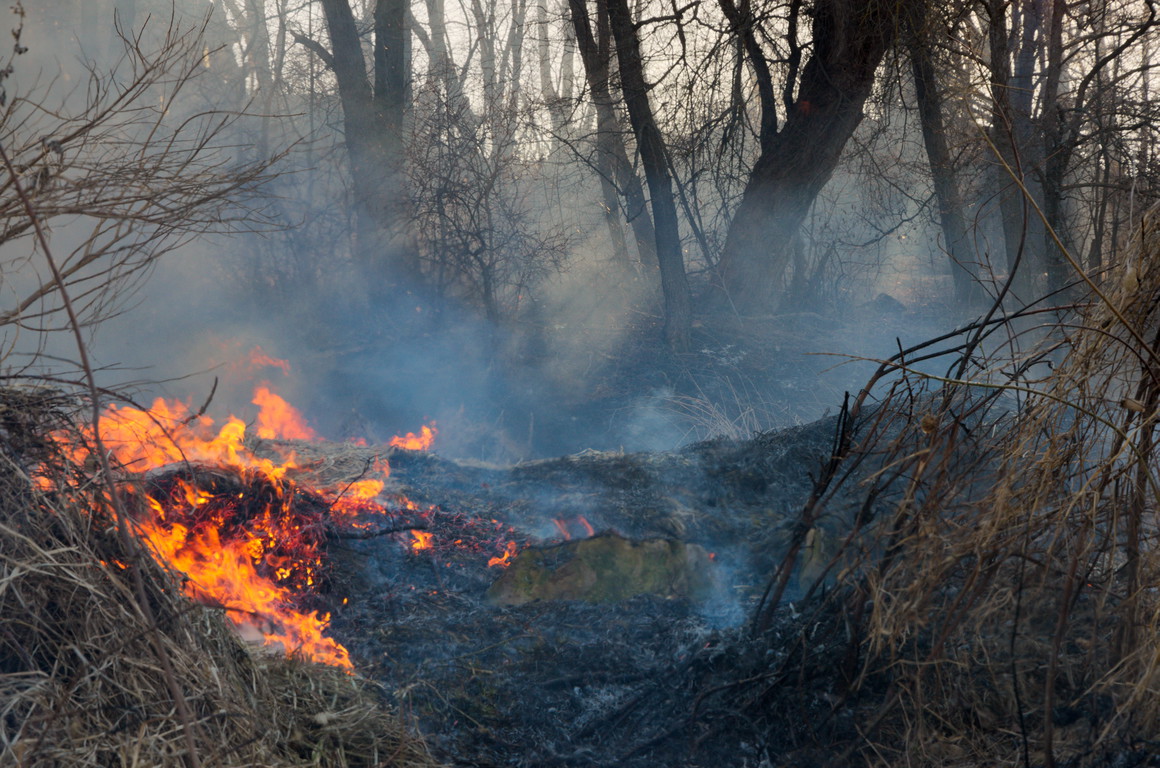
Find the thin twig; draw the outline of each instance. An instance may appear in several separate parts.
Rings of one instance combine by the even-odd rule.
[[[92,411],[91,420],[98,464],[106,485],[117,523],[118,534],[124,547],[138,559],[146,553],[129,532],[127,512],[116,482],[100,433],[100,394],[83,336],[82,326],[72,305],[64,279],[53,256],[42,224],[21,184],[16,170],[5,148],[0,142],[0,159],[10,175],[13,188],[33,226],[44,257],[51,271],[65,309],[78,351],[79,360],[89,389]],[[185,761],[189,768],[200,768],[194,731],[195,725],[183,692],[175,677],[171,660],[160,638],[160,631],[148,600],[140,567],[132,567],[132,572],[138,608],[151,630],[151,637],[185,735],[186,748]]]

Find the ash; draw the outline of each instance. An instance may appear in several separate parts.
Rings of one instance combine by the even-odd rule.
[[[712,441],[667,454],[588,453],[505,468],[468,466],[424,454],[399,453],[390,460],[396,488],[429,512],[425,518],[436,545],[416,551],[401,534],[331,546],[334,612],[332,634],[349,649],[360,673],[375,680],[414,717],[439,757],[456,766],[752,766],[778,764],[810,765],[854,737],[852,709],[873,704],[838,700],[850,662],[823,640],[842,630],[820,601],[811,608],[786,606],[764,636],[752,639],[746,622],[788,540],[789,518],[811,491],[811,475],[830,448],[835,420],[739,441]],[[521,547],[552,545],[581,516],[595,529],[638,539],[664,537],[694,543],[713,553],[719,587],[710,599],[694,601],[643,594],[621,602],[539,601],[514,606],[489,603],[487,590],[501,574],[478,544],[491,542],[493,552],[509,536]],[[853,497],[834,501],[823,525],[838,527],[850,519],[861,501]],[[799,598],[807,586],[794,578],[788,599]]]

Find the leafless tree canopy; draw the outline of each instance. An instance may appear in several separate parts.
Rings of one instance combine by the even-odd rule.
[[[123,49],[112,65],[86,63],[78,73],[61,72],[52,83],[30,85],[20,70],[25,64],[20,28],[15,33],[16,47],[7,60],[3,112],[0,116],[0,139],[17,175],[6,174],[0,193],[0,245],[10,256],[2,262],[6,295],[0,322],[31,330],[51,329],[61,324],[60,284],[45,269],[33,231],[38,227],[48,234],[59,259],[60,275],[84,323],[96,322],[114,312],[159,257],[198,237],[213,232],[249,231],[268,225],[259,195],[274,157],[245,158],[234,131],[240,112],[190,105],[186,95],[204,72],[208,56],[205,21],[193,24],[155,19],[134,30],[118,29]]]

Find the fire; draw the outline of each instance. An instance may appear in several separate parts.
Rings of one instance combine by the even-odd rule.
[[[283,359],[274,358],[266,354],[259,344],[251,349],[249,360],[250,365],[254,368],[265,367],[276,367],[280,369],[284,375],[290,376],[290,366],[289,362]]]
[[[319,584],[327,509],[305,515],[293,509],[297,492],[285,473],[297,465],[292,454],[276,461],[254,455],[245,444],[245,422],[231,415],[219,428],[209,416],[191,413],[182,403],[157,399],[149,410],[111,405],[100,420],[102,443],[118,464],[137,474],[165,467],[195,464],[213,468],[208,478],[177,477],[173,482],[150,481],[127,486],[141,498],[148,513],[134,524],[157,558],[186,576],[182,589],[193,599],[223,607],[234,623],[259,629],[267,646],[278,646],[319,662],[351,668],[346,649],[323,634],[330,617],[300,608],[304,595]],[[264,385],[256,389],[253,402],[261,408],[256,422],[259,435],[266,438],[307,439],[315,435],[295,409]],[[343,495],[332,493],[336,507],[344,498],[349,505],[366,504],[383,490],[383,481],[367,478],[352,484]],[[86,447],[76,447],[73,458],[83,463]]]
[[[354,481],[343,491],[355,500],[362,501],[368,501],[373,499],[379,495],[384,490],[385,484],[383,480],[369,479]]]
[[[517,546],[515,542],[509,541],[506,545],[505,550],[501,556],[489,558],[488,567],[500,566],[501,567],[509,567],[511,558],[517,553]]]
[[[244,446],[245,422],[231,415],[219,429],[214,430],[214,420],[204,415],[191,414],[183,404],[158,398],[148,410],[110,405],[100,421],[102,443],[118,463],[131,471],[142,472],[175,463],[190,462],[256,471],[273,479],[282,477],[288,469],[295,465],[292,457],[277,463],[269,459],[256,457]],[[74,459],[82,460],[87,449],[79,448],[74,452]]]
[[[438,433],[434,421],[431,424],[422,426],[420,435],[408,432],[405,437],[394,436],[390,441],[389,446],[417,451],[425,451],[429,449]]]
[[[573,530],[578,526],[582,529],[587,538],[595,535],[595,529],[587,519],[583,516],[577,516],[571,520],[576,524],[571,526],[568,520],[559,518],[553,519],[553,523],[563,539],[568,540],[573,539]]]
[[[252,402],[260,408],[257,424],[257,433],[260,438],[267,439],[281,438],[286,439],[313,440],[317,437],[313,430],[308,426],[301,414],[281,397],[269,390],[268,386],[263,385],[256,388]]]
[[[191,598],[223,607],[230,619],[240,626],[253,626],[261,632],[266,646],[281,647],[287,652],[295,652],[316,661],[351,669],[349,654],[343,646],[322,634],[328,623],[329,616],[295,610],[296,594],[273,578],[262,576],[253,562],[258,559],[272,566],[277,579],[289,580],[294,572],[293,563],[280,562],[278,557],[264,555],[268,543],[256,534],[224,540],[218,527],[208,525],[193,529],[178,523],[165,524],[166,511],[158,500],[150,496],[147,500],[155,515],[139,524],[139,530],[155,554],[188,577],[183,589]]]
[[[383,496],[391,467],[380,456],[369,462],[365,478],[326,489],[299,486],[287,473],[300,468],[292,451],[273,459],[256,455],[246,441],[246,423],[234,415],[219,423],[179,402],[157,399],[149,409],[111,405],[99,421],[102,444],[115,464],[133,474],[123,486],[140,511],[133,523],[157,559],[184,575],[182,589],[190,598],[221,607],[238,626],[261,634],[264,645],[351,670],[348,650],[325,634],[330,616],[311,609],[315,591],[325,579],[324,549],[328,534],[336,525],[365,530],[384,518],[426,527],[437,508],[424,509],[403,495]],[[260,408],[254,428],[261,439],[315,440],[315,434],[298,411],[264,384],[256,388],[252,402]],[[443,526],[455,526],[463,533],[446,537],[462,550],[484,553],[505,549],[487,564],[506,566],[518,547],[498,520],[491,531],[466,516],[441,517]],[[426,451],[437,434],[433,424],[391,440],[391,446]],[[435,532],[408,528],[412,539],[404,543],[414,552],[436,546]],[[95,441],[91,432],[72,451],[77,467],[92,466],[89,454]],[[260,349],[251,358],[259,362]]]

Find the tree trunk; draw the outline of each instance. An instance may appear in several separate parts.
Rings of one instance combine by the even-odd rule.
[[[740,204],[729,229],[718,268],[720,285],[733,308],[741,314],[762,314],[771,310],[791,254],[793,241],[813,202],[836,168],[844,146],[862,119],[862,108],[872,88],[875,72],[894,36],[901,14],[895,3],[819,0],[814,7],[813,30],[814,52],[802,70],[797,97],[781,129],[774,134],[776,122],[763,116],[760,154],[752,170]]]
[[[1043,90],[1043,108],[1042,112],[1044,155],[1042,182],[1044,213],[1047,223],[1065,245],[1069,245],[1068,228],[1064,213],[1064,179],[1070,164],[1071,144],[1064,141],[1064,119],[1059,101],[1060,84],[1063,68],[1063,41],[1062,31],[1066,10],[1065,0],[1052,0],[1047,48],[1046,77]],[[1064,290],[1071,276],[1071,269],[1059,247],[1049,232],[1045,232],[1044,254],[1048,290],[1058,295],[1061,304],[1069,298]]]
[[[422,280],[418,252],[409,224],[411,217],[404,160],[406,147],[404,139],[410,126],[411,92],[411,46],[408,20],[409,0],[377,0],[374,12],[374,42],[373,55],[375,112],[382,121],[379,127],[384,155],[384,175],[378,182],[383,194],[387,195],[385,226],[388,238],[387,249],[394,268],[412,284]]]
[[[351,172],[356,220],[356,252],[369,286],[375,286],[375,292],[387,295],[406,281],[418,280],[415,261],[403,237],[405,202],[402,168],[402,140],[407,82],[405,2],[401,0],[381,0],[375,8],[375,89],[369,80],[354,17],[348,0],[321,0],[331,41],[332,60],[342,106],[345,143]]]
[[[244,57],[244,65],[247,71],[253,74],[257,85],[258,98],[261,102],[262,116],[262,128],[255,150],[256,157],[264,157],[269,155],[269,128],[273,111],[274,90],[273,85],[273,74],[270,67],[270,44],[264,5],[256,0],[246,0],[244,18],[246,23]]]
[[[570,119],[570,102],[572,94],[571,72],[572,44],[565,41],[565,55],[562,64],[562,86],[565,97],[556,91],[552,77],[551,42],[547,33],[540,33],[539,68],[541,88],[551,120],[553,136],[562,136]],[[613,180],[616,172],[611,154],[598,147],[594,163],[599,177],[603,212],[612,248],[612,261],[627,266],[630,261],[623,223],[619,213],[621,207],[617,190]],[[548,30],[547,0],[539,0],[537,8],[537,22],[542,30]],[[552,144],[552,154],[562,150],[567,144],[555,139]],[[575,39],[574,24],[569,24],[567,29],[572,30],[571,38]]]
[[[977,259],[972,250],[966,222],[963,199],[955,176],[954,166],[946,138],[941,95],[938,91],[930,45],[923,31],[924,22],[920,18],[908,31],[908,45],[911,58],[916,98],[924,144],[929,163],[946,251],[950,259],[956,300],[960,308],[967,309],[981,301],[984,295],[980,281]]]
[[[605,0],[597,0],[597,31],[593,34],[585,0],[568,0],[577,43],[597,115],[597,168],[603,175],[602,184],[614,183],[624,198],[625,217],[631,226],[641,263],[653,267],[657,267],[656,236],[643,188],[628,156],[617,119],[609,85],[610,60],[612,47]]]
[[[609,22],[616,45],[623,93],[638,147],[650,195],[656,238],[656,247],[665,307],[665,339],[672,351],[687,352],[691,344],[691,299],[682,256],[676,209],[664,143],[651,108],[636,29],[626,0],[608,0]]]
[[[1008,0],[990,0],[990,49],[991,87],[994,115],[991,133],[993,142],[1004,167],[998,168],[999,199],[1011,292],[1016,303],[1026,303],[1034,299],[1036,290],[1034,276],[1044,268],[1043,247],[1046,231],[1032,201],[1042,207],[1042,193],[1033,171],[1041,166],[1042,145],[1037,152],[1031,116],[1031,103],[1033,91],[1033,70],[1036,58],[1038,18],[1033,9],[1034,0],[1020,0],[1024,10],[1012,21],[1013,32],[1006,23]],[[1015,52],[1013,69],[1010,42],[1014,37],[1018,31],[1019,48]]]

